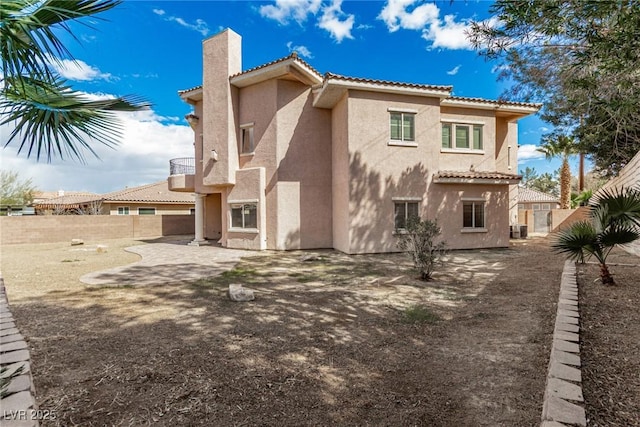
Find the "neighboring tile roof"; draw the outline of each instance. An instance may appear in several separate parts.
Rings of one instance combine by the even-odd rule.
[[[523,187],[518,187],[518,200],[520,203],[537,202],[554,202],[559,203],[559,198],[555,196],[529,188]]]
[[[449,100],[467,102],[472,102],[487,103],[495,105],[503,105],[523,107],[532,108],[541,108],[542,104],[538,103],[531,103],[511,101],[501,100],[491,100],[482,98],[472,97],[468,97],[452,96],[446,99]]]
[[[440,171],[434,175],[434,178],[446,178],[469,179],[493,179],[500,180],[498,179],[518,180],[522,178],[522,175],[517,175],[498,172],[486,172],[464,171]]]
[[[320,73],[313,67],[305,61],[301,59],[295,51],[289,55],[272,61],[249,69],[241,72],[234,75],[230,76],[230,79],[262,69],[291,59],[295,59],[302,64],[307,67],[319,77],[322,77],[321,73]]]
[[[435,90],[448,91],[452,90],[452,86],[434,85],[411,83],[399,82],[383,80],[360,78],[349,77],[327,72],[324,76],[324,80],[331,79],[336,79],[340,80],[356,82],[361,83],[366,83],[399,87],[420,89]]]
[[[53,206],[57,206],[64,205],[71,207],[78,207],[78,206],[102,199],[101,195],[93,193],[88,193],[74,192],[71,194],[66,194],[63,196],[54,197],[43,201],[34,203],[34,206],[41,208]]]
[[[147,203],[151,202],[160,203],[177,203],[181,204],[188,203],[195,203],[195,196],[191,193],[175,192],[169,191],[167,180],[155,183],[136,187],[129,188],[105,194],[102,197],[105,202],[136,202]]]

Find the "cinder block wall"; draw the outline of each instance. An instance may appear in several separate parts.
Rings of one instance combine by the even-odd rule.
[[[173,235],[187,235],[194,234],[195,226],[195,217],[191,215],[122,216],[90,216],[32,216],[0,217],[0,244],[41,243],[50,243],[66,241],[76,238],[86,240],[95,240],[125,238],[151,237]]]

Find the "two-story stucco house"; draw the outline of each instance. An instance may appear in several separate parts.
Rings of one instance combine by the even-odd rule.
[[[329,73],[322,75],[295,54],[249,70],[241,70],[241,37],[230,29],[203,41],[203,85],[179,93],[195,110],[187,117],[195,132],[195,161],[183,168],[185,159],[173,159],[169,182],[170,190],[196,192],[196,244],[210,238],[229,248],[292,250],[331,247],[350,254],[396,251],[397,233],[411,214],[438,220],[449,248],[508,247],[510,222],[517,221],[517,119],[536,112],[540,105],[451,96],[452,87],[382,81],[347,77]]]

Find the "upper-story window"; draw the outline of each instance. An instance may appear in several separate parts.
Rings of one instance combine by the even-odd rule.
[[[241,139],[240,143],[241,145],[240,149],[241,154],[251,154],[255,151],[254,136],[254,126],[253,122],[248,124],[242,125],[240,127],[241,135]]]
[[[390,119],[390,142],[393,143],[415,145],[415,120],[416,112],[410,111],[400,111],[389,109]]]
[[[448,149],[471,150],[483,150],[483,125],[475,124],[449,123],[442,123],[442,149]]]

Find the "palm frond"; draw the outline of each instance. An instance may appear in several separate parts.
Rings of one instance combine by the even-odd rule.
[[[121,130],[121,124],[115,113],[125,111],[136,111],[147,108],[149,105],[134,97],[127,97],[108,99],[90,100],[80,93],[70,89],[62,79],[47,81],[23,77],[19,83],[11,84],[13,79],[8,79],[8,85],[4,92],[6,97],[0,102],[0,106],[6,117],[0,124],[15,123],[15,127],[4,147],[20,136],[21,140],[18,152],[27,151],[27,157],[36,156],[37,161],[44,157],[49,161],[56,157],[65,158],[66,155],[84,162],[84,150],[96,155],[88,142],[93,140],[110,147],[117,146]]]
[[[598,246],[597,231],[591,223],[587,221],[580,221],[573,224],[567,229],[559,231],[556,239],[551,246],[555,252],[565,254],[568,258],[580,262],[584,262],[586,258],[592,255],[596,255],[601,250]]]
[[[80,0],[76,1],[60,0],[3,0],[0,4],[0,52],[2,59],[2,67],[4,75],[20,79],[23,76],[50,78],[51,74],[47,64],[51,61],[58,62],[60,57],[72,57],[56,34],[55,29],[62,29],[75,38],[68,25],[68,21],[90,16],[111,9],[119,4],[121,0]]]
[[[606,218],[599,217],[599,220],[606,220],[606,224],[634,224],[640,227],[640,192],[637,188],[623,187],[620,189],[605,189],[600,191],[596,196],[594,201],[596,205],[592,209],[592,213],[599,215],[606,213]],[[599,207],[606,207],[606,212],[596,212]]]
[[[616,225],[611,226],[599,233],[598,238],[599,244],[603,247],[612,247],[616,245],[622,245],[630,243],[640,238],[640,230],[636,227],[630,224],[624,225]]]

